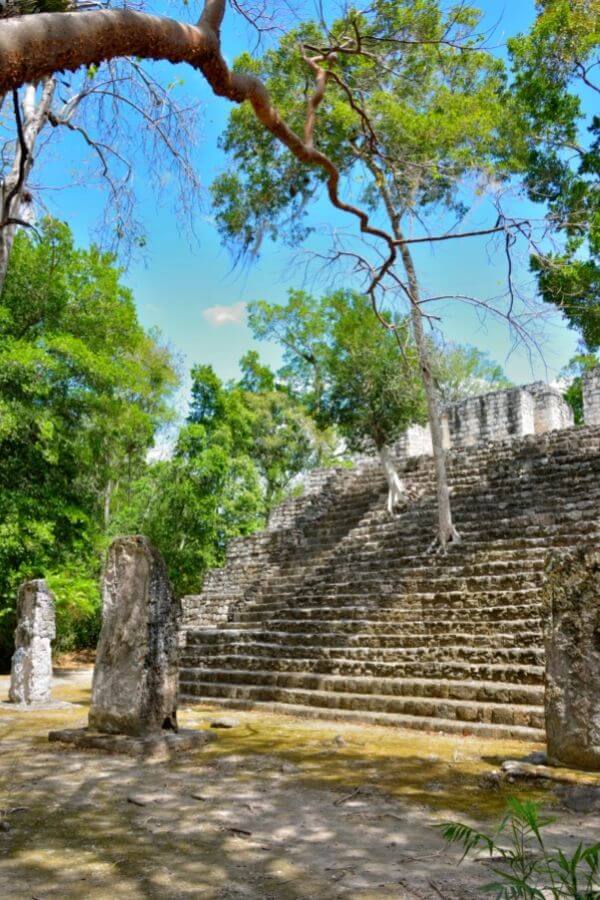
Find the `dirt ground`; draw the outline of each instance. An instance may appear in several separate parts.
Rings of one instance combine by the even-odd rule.
[[[503,759],[521,757],[540,747],[325,722],[302,721],[255,712],[225,713],[239,723],[234,728],[215,731],[216,740],[204,749],[157,764],[48,744],[49,729],[85,725],[91,669],[64,668],[56,670],[54,698],[73,702],[73,707],[25,713],[0,704],[0,900],[141,900],[145,898],[244,898],[248,900],[388,900],[437,900],[470,900],[481,897],[488,864],[483,858],[457,866],[459,853],[446,849],[436,824],[457,819],[493,828],[509,794],[524,795],[517,785],[494,786],[492,774]],[[570,847],[580,840],[600,840],[600,810],[582,812],[567,808],[551,786],[526,791],[559,818],[550,830],[550,842]],[[179,718],[183,727],[203,727],[224,713],[213,706],[184,707]],[[7,699],[8,678],[0,677],[0,701]]]

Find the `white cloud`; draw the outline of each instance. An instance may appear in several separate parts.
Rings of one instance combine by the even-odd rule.
[[[246,304],[242,301],[230,306],[224,305],[216,305],[203,310],[202,315],[209,323],[216,327],[220,327],[226,325],[239,325],[244,323],[246,315]]]

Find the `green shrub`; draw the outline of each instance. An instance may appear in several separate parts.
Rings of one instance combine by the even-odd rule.
[[[548,849],[541,833],[554,819],[540,817],[538,804],[510,798],[508,810],[493,837],[461,823],[448,822],[441,825],[443,836],[451,844],[459,844],[463,850],[461,862],[473,851],[483,849],[488,852],[494,863],[492,870],[495,880],[480,887],[483,892],[494,893],[497,900],[541,900],[565,898],[576,900],[600,900],[600,843],[586,846],[581,841],[571,855],[560,849]]]
[[[101,592],[98,574],[90,572],[89,565],[82,564],[70,566],[48,574],[47,581],[56,598],[56,639],[53,646],[55,654],[96,646],[99,634],[101,621]]]

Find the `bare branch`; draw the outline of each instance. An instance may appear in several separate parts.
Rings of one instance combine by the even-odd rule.
[[[15,119],[18,138],[19,150],[18,177],[3,202],[2,217],[0,221],[0,228],[4,228],[8,223],[12,203],[14,199],[20,192],[24,183],[28,157],[29,159],[29,150],[25,138],[23,128],[19,98],[17,89],[13,89],[12,94]]]

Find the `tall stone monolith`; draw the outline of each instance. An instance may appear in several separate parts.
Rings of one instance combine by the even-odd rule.
[[[52,665],[51,652],[51,643],[55,636],[55,599],[44,579],[35,579],[22,584],[18,592],[17,607],[17,627],[15,633],[15,651],[12,659],[9,698],[11,702],[28,705],[49,703],[51,699]]]
[[[600,771],[600,551],[580,549],[552,562],[545,591],[546,607],[546,728],[549,759],[553,764]]]
[[[178,654],[177,639],[180,604],[174,597],[163,558],[144,536],[129,536],[115,539],[109,550],[103,585],[102,625],[94,671],[89,719],[89,728],[100,732],[141,736],[159,733],[164,730],[177,731]]]

